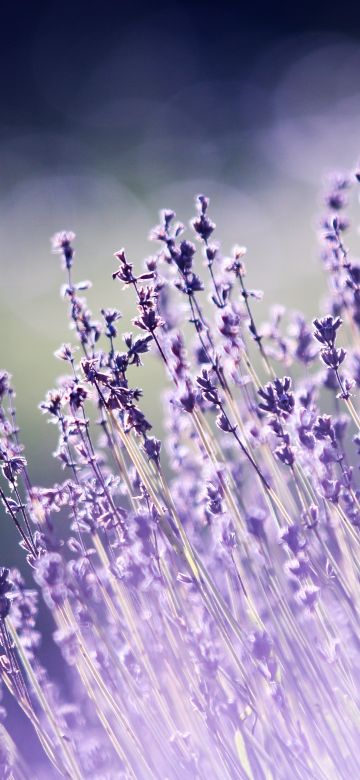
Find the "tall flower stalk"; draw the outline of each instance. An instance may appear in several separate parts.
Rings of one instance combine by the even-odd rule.
[[[118,266],[112,277],[134,301],[133,332],[119,336],[120,310],[101,308],[101,320],[94,319],[82,294],[90,283],[73,281],[75,233],[63,231],[52,238],[53,250],[60,255],[67,278],[62,289],[77,344],[65,343],[54,354],[69,368],[39,407],[58,430],[57,457],[65,476],[50,489],[33,485],[19,434],[10,375],[0,372],[0,497],[7,521],[14,524],[34,585],[30,588],[20,571],[0,568],[0,675],[5,702],[12,695],[39,743],[39,765],[31,769],[31,777],[157,779],[204,778],[264,780],[347,778],[359,776],[359,554],[360,496],[356,465],[360,450],[358,395],[360,384],[360,271],[343,236],[350,225],[344,211],[360,174],[331,177],[319,231],[322,259],[331,285],[327,311],[309,325],[303,315],[273,311],[268,323],[258,324],[255,306],[262,294],[245,286],[245,247],[236,246],[228,257],[213,239],[216,227],[209,215],[209,199],[200,194],[190,228],[200,245],[198,251],[171,210],[164,210],[149,237],[160,247],[139,268],[122,249],[114,253]],[[141,407],[142,391],[132,379],[152,351],[167,388],[158,400],[163,416],[164,441],[153,435],[152,424]],[[29,776],[28,755],[18,729],[7,730],[5,710],[0,710],[0,777],[19,779]],[[37,613],[40,594],[52,617],[52,638],[46,637],[47,647],[60,648],[66,685],[55,684],[40,659],[41,625]]]

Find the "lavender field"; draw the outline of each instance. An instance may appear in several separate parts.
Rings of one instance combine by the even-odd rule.
[[[0,8],[0,780],[360,780],[360,250],[360,11],[355,4],[225,2],[219,6],[175,0],[80,1],[33,0]]]
[[[246,248],[237,244],[228,255],[222,249],[207,196],[197,195],[195,214],[186,228],[171,210],[162,210],[159,224],[150,231],[150,253],[142,264],[131,262],[131,247],[114,252],[113,280],[123,298],[131,299],[134,313],[130,332],[121,333],[121,311],[104,307],[93,316],[83,295],[91,283],[76,279],[76,234],[66,230],[52,237],[52,249],[60,258],[64,273],[63,294],[73,335],[55,353],[63,368],[54,390],[49,390],[39,408],[58,429],[56,457],[64,473],[52,487],[35,486],[17,422],[14,391],[8,372],[1,371],[1,498],[7,521],[15,527],[23,553],[23,569],[0,569],[1,686],[7,699],[15,700],[19,715],[9,732],[4,711],[0,729],[0,777],[29,778],[21,744],[31,728],[39,747],[35,778],[241,778],[248,780],[358,777],[360,768],[357,749],[359,730],[359,486],[358,482],[360,353],[357,343],[360,318],[360,270],[351,248],[357,237],[348,217],[351,202],[357,202],[360,174],[357,170],[329,175],[318,232],[327,299],[312,321],[284,307],[271,307],[266,322],[258,323],[257,308],[262,292],[251,287]],[[165,374],[167,388],[156,400],[163,421],[163,441],[157,438],[142,407],[141,375],[150,351],[157,357],[156,371]],[[54,680],[38,650],[43,641],[50,664],[55,652],[58,669]],[[39,599],[43,600],[52,618],[38,622]]]

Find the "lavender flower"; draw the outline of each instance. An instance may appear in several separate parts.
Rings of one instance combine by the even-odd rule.
[[[230,261],[223,257],[220,242],[210,243],[216,225],[209,217],[209,198],[199,194],[191,227],[199,242],[192,244],[170,209],[162,211],[150,238],[160,243],[160,251],[145,259],[143,272],[122,250],[114,254],[120,266],[113,276],[133,299],[132,331],[119,334],[120,311],[102,307],[100,325],[80,295],[90,284],[73,282],[74,234],[65,230],[53,237],[53,250],[61,255],[67,278],[62,292],[69,306],[69,321],[80,348],[65,342],[55,354],[69,369],[39,407],[59,431],[56,457],[63,474],[53,487],[34,486],[20,439],[10,375],[0,371],[0,499],[5,512],[4,523],[12,523],[35,587],[16,569],[0,568],[0,695],[12,696],[40,744],[39,775],[48,778],[198,778],[255,780],[359,777],[357,713],[360,675],[358,646],[359,598],[357,593],[360,514],[358,389],[360,385],[359,347],[337,345],[350,331],[355,342],[360,324],[360,269],[343,240],[348,221],[345,213],[357,176],[335,175],[324,197],[326,211],[321,220],[322,261],[331,281],[328,313],[313,320],[314,334],[301,312],[287,318],[283,307],[272,308],[268,325],[258,326],[252,304],[261,294],[245,287],[244,247],[235,247]],[[142,389],[134,383],[150,351],[157,356],[168,385],[161,404],[163,426],[160,438],[142,406]],[[6,712],[0,707],[0,777],[25,778],[34,771],[24,763],[21,721],[5,731]],[[58,684],[43,664],[44,657],[50,669],[59,666]],[[51,616],[51,623],[42,620],[43,601]],[[313,370],[318,357],[327,371]],[[209,309],[202,303],[207,290]]]
[[[9,593],[12,589],[12,585],[9,581],[9,570],[4,568],[0,570],[0,620],[3,621],[8,615],[10,610],[10,606],[11,602],[8,596]]]

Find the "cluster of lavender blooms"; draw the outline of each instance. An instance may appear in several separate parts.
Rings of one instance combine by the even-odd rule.
[[[330,179],[320,229],[321,255],[330,284],[326,315],[309,324],[301,314],[274,308],[267,323],[258,326],[254,310],[261,293],[246,286],[245,247],[236,246],[228,258],[214,239],[215,226],[209,215],[209,199],[199,195],[190,228],[198,244],[191,242],[172,211],[165,210],[150,236],[158,248],[139,271],[122,249],[114,254],[118,265],[112,277],[137,307],[133,332],[118,336],[119,310],[102,308],[100,322],[94,319],[82,294],[90,283],[73,281],[74,233],[62,232],[53,237],[53,250],[61,255],[66,278],[63,292],[78,345],[65,342],[55,354],[68,368],[40,407],[59,431],[57,457],[65,478],[50,489],[33,485],[21,444],[10,377],[4,370],[0,375],[0,496],[7,520],[16,526],[34,587],[16,570],[0,569],[0,674],[4,698],[11,696],[28,719],[42,749],[42,765],[31,770],[31,778],[130,778],[138,780],[230,779],[251,780],[347,780],[359,777],[360,696],[359,565],[360,496],[357,459],[360,454],[360,420],[357,405],[360,383],[360,263],[353,259],[344,237],[349,225],[345,210],[360,173]],[[149,351],[158,356],[158,371],[164,371],[168,386],[161,403],[165,436],[161,443],[141,407],[142,392],[133,381]],[[53,638],[63,657],[64,689],[52,679],[40,659],[41,635],[37,616],[40,594],[52,616]],[[4,709],[0,709],[0,777],[18,780],[30,777],[18,735],[7,729]]]

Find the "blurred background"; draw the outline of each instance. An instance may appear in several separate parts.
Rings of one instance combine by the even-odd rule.
[[[248,246],[249,285],[264,289],[266,304],[283,303],[315,316],[324,284],[316,255],[316,226],[324,177],[330,171],[355,166],[360,154],[360,11],[355,4],[224,2],[214,9],[206,2],[189,3],[158,0],[153,8],[146,0],[59,3],[50,1],[4,5],[1,10],[0,245],[0,365],[12,372],[17,390],[18,413],[34,483],[46,484],[61,476],[51,454],[55,443],[53,426],[48,426],[36,407],[63,368],[52,355],[62,341],[69,340],[65,305],[59,297],[62,274],[58,257],[51,254],[49,237],[60,228],[76,231],[76,279],[93,279],[89,302],[95,313],[103,306],[116,306],[129,314],[133,303],[111,279],[114,251],[125,245],[129,258],[138,263],[154,250],[147,240],[149,228],[157,222],[158,208],[171,207],[186,224],[194,214],[193,198],[200,190],[211,197],[211,211],[226,254],[235,242]],[[150,358],[142,378],[153,390],[145,405],[156,422],[159,408],[153,388],[159,384],[159,375]],[[1,517],[1,564],[12,564],[19,555],[15,544],[5,543],[8,519]]]

